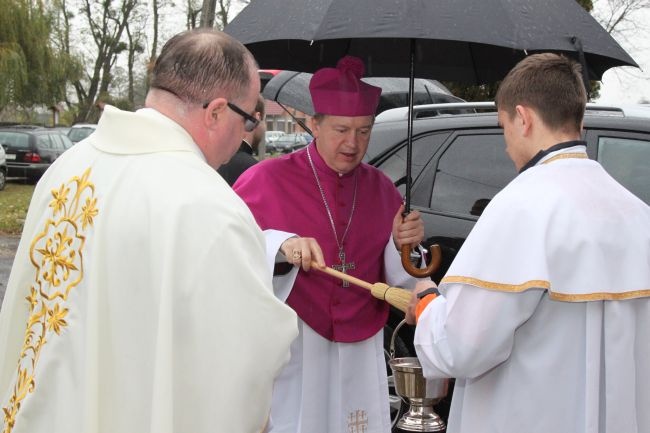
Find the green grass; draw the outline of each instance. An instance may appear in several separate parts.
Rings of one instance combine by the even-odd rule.
[[[4,190],[0,191],[0,234],[21,234],[23,225],[32,195],[35,186],[8,182]]]

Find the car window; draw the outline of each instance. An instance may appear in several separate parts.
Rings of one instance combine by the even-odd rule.
[[[77,128],[71,128],[69,132],[68,131],[68,136],[73,142],[77,142],[83,140],[95,131],[95,129],[90,127],[79,127]]]
[[[650,205],[650,141],[617,137],[599,137],[598,144],[598,159],[610,175],[629,190]]]
[[[51,143],[48,135],[38,135],[36,138],[36,142],[38,150],[39,149],[52,149],[53,147],[52,143]]]
[[[489,201],[517,175],[514,165],[505,152],[505,146],[503,134],[479,134],[475,135],[458,135],[446,149],[440,158],[435,173],[435,182],[431,199],[431,209],[435,211],[479,216]]]
[[[29,149],[29,136],[23,133],[6,131],[0,131],[0,143],[7,145],[12,148],[17,149]]]
[[[449,135],[447,131],[417,137],[413,140],[411,172],[411,177],[414,182],[418,179],[423,169]],[[377,165],[384,174],[388,176],[397,187],[401,194],[405,195],[406,166],[407,152],[405,142],[401,147],[387,158]]]
[[[68,137],[67,135],[59,135],[59,137],[63,143],[64,149],[68,149],[72,147],[74,144]]]
[[[66,149],[65,148],[59,134],[48,134],[54,149],[62,151]]]

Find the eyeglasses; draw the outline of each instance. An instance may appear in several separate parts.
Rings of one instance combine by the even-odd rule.
[[[233,103],[227,101],[227,106],[236,113],[243,117],[245,121],[244,128],[246,132],[252,132],[259,124],[260,120],[251,115],[252,114],[247,113]],[[210,102],[205,102],[202,107],[205,109],[208,107]]]

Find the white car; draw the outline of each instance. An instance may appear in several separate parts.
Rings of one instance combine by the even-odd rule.
[[[97,124],[74,124],[70,129],[67,134],[70,139],[74,144],[84,139],[94,132],[97,128]]]
[[[265,134],[265,142],[267,143],[272,142],[276,140],[285,134],[285,132],[281,131],[266,131]]]

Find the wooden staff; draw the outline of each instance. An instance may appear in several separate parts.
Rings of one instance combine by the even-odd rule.
[[[411,292],[405,289],[396,287],[391,287],[384,283],[376,283],[372,284],[360,279],[328,267],[321,267],[313,260],[311,266],[315,269],[353,284],[366,289],[370,291],[373,296],[388,303],[403,312],[407,312],[409,303],[411,298]]]

